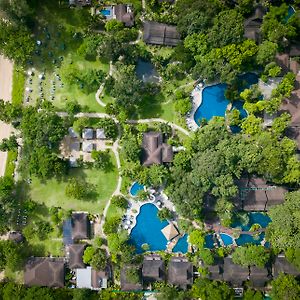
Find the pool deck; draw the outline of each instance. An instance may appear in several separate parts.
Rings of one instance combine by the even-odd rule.
[[[193,131],[196,131],[199,127],[194,118],[194,116],[197,110],[202,103],[202,92],[205,87],[205,85],[201,83],[202,84],[198,84],[193,90],[191,94],[192,102],[192,108],[186,120],[188,128]]]

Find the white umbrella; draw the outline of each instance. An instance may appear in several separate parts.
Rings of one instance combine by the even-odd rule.
[[[44,74],[40,74],[38,77],[40,78],[38,79],[43,79],[44,78]]]
[[[127,220],[126,224],[129,225],[131,224],[130,220]]]
[[[124,228],[125,229],[127,230],[129,228],[128,225],[125,225]]]
[[[29,76],[33,75],[33,72],[32,71],[28,71],[27,73]]]

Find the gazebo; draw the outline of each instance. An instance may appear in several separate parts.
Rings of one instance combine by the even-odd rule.
[[[177,229],[173,223],[169,223],[169,225],[168,225],[161,230],[161,231],[164,235],[168,241],[170,241],[179,235],[179,233]]]

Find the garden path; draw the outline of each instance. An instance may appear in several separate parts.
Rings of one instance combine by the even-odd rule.
[[[100,106],[105,107],[106,105],[101,99],[102,94],[105,86],[105,80],[100,86],[95,95],[96,100]],[[110,75],[111,77],[113,73],[113,68],[112,61],[110,61],[109,66],[109,72],[105,79],[106,81]]]

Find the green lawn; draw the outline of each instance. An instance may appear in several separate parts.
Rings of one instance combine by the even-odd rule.
[[[5,172],[5,176],[13,176],[15,168],[15,161],[17,158],[17,151],[10,150],[12,151],[8,151],[6,165]]]
[[[21,68],[16,67],[16,65],[14,65],[13,74],[13,78],[12,97],[12,103],[19,105],[23,103],[23,98],[25,85],[25,81],[26,77],[25,78],[24,70]]]
[[[54,178],[44,182],[42,182],[34,177],[30,187],[30,195],[33,201],[44,204],[48,207],[56,206],[57,207],[61,207],[66,210],[88,211],[90,213],[102,213],[103,210],[107,201],[111,196],[117,185],[118,174],[114,159],[112,156],[112,161],[114,166],[109,172],[105,173],[104,171],[92,168],[90,169],[85,169],[77,168],[71,169],[70,174],[65,177],[63,181],[58,181]],[[86,182],[95,186],[96,195],[94,199],[80,200],[68,198],[65,194],[65,188],[67,183],[67,179],[74,178],[84,178]]]

